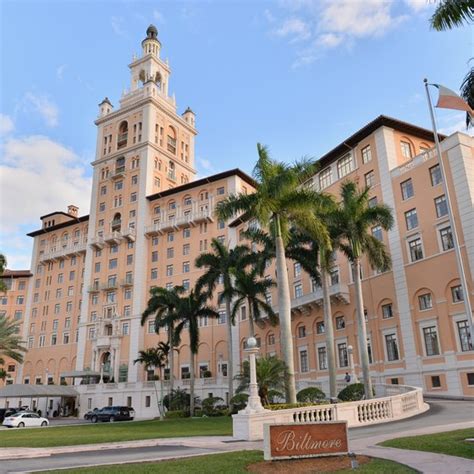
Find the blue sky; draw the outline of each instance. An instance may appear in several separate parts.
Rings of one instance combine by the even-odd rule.
[[[175,93],[180,112],[190,105],[197,115],[196,164],[200,177],[237,166],[250,173],[256,156],[256,141],[267,144],[275,158],[289,162],[304,155],[318,157],[369,121],[383,113],[429,128],[429,121],[422,81],[425,76],[456,90],[468,68],[467,61],[473,54],[473,35],[469,26],[441,33],[429,30],[428,19],[434,8],[431,0],[342,0],[142,2],[136,1],[35,1],[9,0],[1,2],[1,31],[0,214],[1,230],[0,251],[6,254],[11,268],[29,268],[32,242],[24,233],[40,227],[39,216],[78,203],[81,215],[88,213],[91,168],[95,149],[97,104],[107,95],[116,106],[123,89],[129,87],[128,66],[134,52],[140,53],[140,43],[150,22],[158,27],[163,57],[168,57],[173,71],[169,89]],[[463,127],[462,113],[438,111],[439,127],[447,133]]]

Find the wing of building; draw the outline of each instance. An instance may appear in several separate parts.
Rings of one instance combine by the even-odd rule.
[[[29,351],[22,366],[9,361],[7,383],[40,384],[79,383],[80,412],[103,405],[133,405],[139,416],[155,415],[153,373],[134,363],[139,350],[152,347],[168,336],[154,332],[153,320],[141,327],[140,320],[152,287],[192,286],[201,273],[194,265],[195,258],[209,247],[212,237],[237,245],[248,223],[219,221],[213,212],[218,201],[234,193],[252,193],[254,180],[237,168],[196,181],[194,165],[195,115],[189,107],[179,115],[174,98],[168,95],[171,67],[160,56],[161,45],[155,27],[148,28],[141,56],[129,64],[131,83],[115,109],[107,97],[99,105],[90,213],[81,217],[75,206],[41,216],[41,228],[29,234],[34,240],[31,269],[20,276],[5,274],[12,284],[2,302],[2,312],[18,320]],[[382,383],[421,385],[431,395],[474,397],[474,352],[462,298],[473,295],[474,243],[474,169],[472,137],[461,133],[441,138],[465,265],[471,286],[469,296],[461,293],[437,159],[433,150],[433,135],[430,131],[381,114],[320,158],[321,167],[310,185],[337,195],[342,180],[351,179],[371,187],[371,202],[384,202],[394,209],[395,225],[388,234],[375,226],[371,232],[388,246],[393,262],[393,270],[379,274],[362,261],[362,277],[372,377]],[[302,271],[297,262],[287,261],[292,293],[293,328],[298,387],[327,384],[327,372],[321,289]],[[355,311],[355,294],[350,267],[343,255],[337,255],[330,288],[335,329],[338,372],[341,383],[348,368],[348,346],[354,347],[355,370],[359,372]],[[227,397],[228,350],[225,312],[223,307],[219,321],[202,320],[197,369],[197,395]],[[235,374],[239,371],[248,330],[247,308],[242,307],[233,332]],[[189,371],[189,345],[185,336],[175,356],[174,386],[187,387]],[[256,329],[262,354],[279,354],[279,329],[265,323]],[[267,295],[268,301],[277,308],[277,290]],[[273,265],[267,274],[274,275]]]

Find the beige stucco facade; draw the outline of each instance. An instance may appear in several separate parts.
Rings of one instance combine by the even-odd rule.
[[[82,389],[87,399],[80,410],[108,403],[132,403],[146,414],[152,390],[143,367],[133,363],[140,349],[152,347],[167,334],[155,334],[151,326],[139,324],[152,286],[193,285],[201,272],[193,264],[199,253],[209,249],[211,238],[219,238],[233,246],[240,242],[240,232],[247,224],[218,221],[214,214],[216,202],[233,193],[252,192],[252,179],[238,169],[196,180],[194,166],[195,114],[189,109],[178,115],[174,98],[168,95],[170,66],[159,58],[160,44],[150,29],[143,43],[143,55],[130,63],[131,89],[124,94],[116,111],[107,98],[99,106],[90,214],[79,217],[76,207],[42,216],[42,228],[29,234],[34,238],[31,273],[25,297],[21,331],[29,349],[25,361],[8,379],[20,383],[47,383],[48,378],[59,384],[63,373],[88,370],[101,374],[101,385]],[[372,232],[385,242],[393,258],[393,270],[378,274],[364,261],[361,268],[371,359],[371,374],[377,382],[419,385],[426,393],[460,397],[474,396],[474,357],[467,319],[459,290],[459,278],[449,234],[431,131],[380,115],[320,159],[321,166],[311,185],[336,195],[343,179],[355,179],[361,185],[370,184],[372,197],[393,207],[396,224],[389,233],[374,228]],[[327,382],[321,289],[289,259],[288,266],[291,287],[294,343],[298,387]],[[442,141],[447,176],[472,300],[472,274],[474,267],[474,164],[472,138],[458,132]],[[347,347],[354,346],[355,373],[359,374],[354,290],[349,263],[338,253],[331,288],[339,380],[348,370]],[[197,371],[200,395],[226,396],[229,357],[224,313],[219,321],[203,321]],[[242,308],[234,332],[234,373],[238,373],[248,329],[247,310]],[[257,328],[262,354],[279,354],[279,329],[266,324]],[[175,358],[175,386],[186,386],[189,360],[189,345],[185,336]],[[270,302],[277,308],[277,293],[274,289]],[[269,267],[268,276],[274,276],[274,266]]]

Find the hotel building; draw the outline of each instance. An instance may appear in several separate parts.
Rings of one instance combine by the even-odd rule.
[[[150,372],[134,362],[140,351],[168,338],[166,333],[155,334],[152,319],[142,327],[140,321],[152,287],[192,286],[202,272],[193,265],[198,254],[210,249],[211,239],[217,238],[232,246],[244,242],[242,232],[249,223],[219,221],[214,214],[216,202],[234,193],[252,193],[253,179],[238,169],[195,180],[194,161],[195,115],[189,107],[179,115],[174,98],[168,95],[171,68],[160,56],[161,44],[152,25],[142,43],[142,55],[130,63],[131,89],[123,94],[116,110],[107,97],[99,105],[90,212],[81,216],[76,206],[41,216],[41,228],[28,234],[34,239],[31,271],[6,273],[13,285],[3,298],[0,311],[20,321],[22,334],[28,348],[23,365],[8,361],[7,384],[78,384],[80,414],[96,406],[130,404],[140,416],[156,415],[155,386]],[[462,298],[473,296],[474,246],[474,163],[472,138],[461,132],[442,138],[442,147],[466,272],[470,286],[468,295],[462,295],[432,131],[381,115],[318,159],[321,167],[310,185],[337,195],[343,179],[352,179],[371,188],[371,203],[384,202],[393,209],[396,224],[388,233],[374,226],[371,233],[386,244],[394,262],[391,270],[380,274],[363,261],[362,279],[372,377],[378,382],[422,386],[427,394],[454,397],[474,397],[474,350]],[[292,294],[292,317],[298,389],[317,383],[325,389],[328,379],[321,290],[295,262],[287,260]],[[360,375],[354,288],[349,262],[338,253],[330,284],[339,380],[350,370],[348,348],[353,347],[356,374]],[[225,308],[221,308],[219,320],[203,320],[200,329],[201,341],[196,368],[198,396],[227,396],[228,347]],[[234,372],[238,374],[248,332],[247,308],[242,307],[233,332]],[[186,388],[189,382],[189,345],[186,334],[175,354],[174,385]],[[279,354],[279,329],[264,322],[256,330],[262,354]],[[277,290],[266,296],[277,310]],[[274,265],[268,268],[268,276],[274,276]]]

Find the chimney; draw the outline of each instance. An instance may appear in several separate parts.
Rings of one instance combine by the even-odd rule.
[[[78,207],[73,205],[69,205],[67,209],[67,212],[70,216],[78,218]]]

